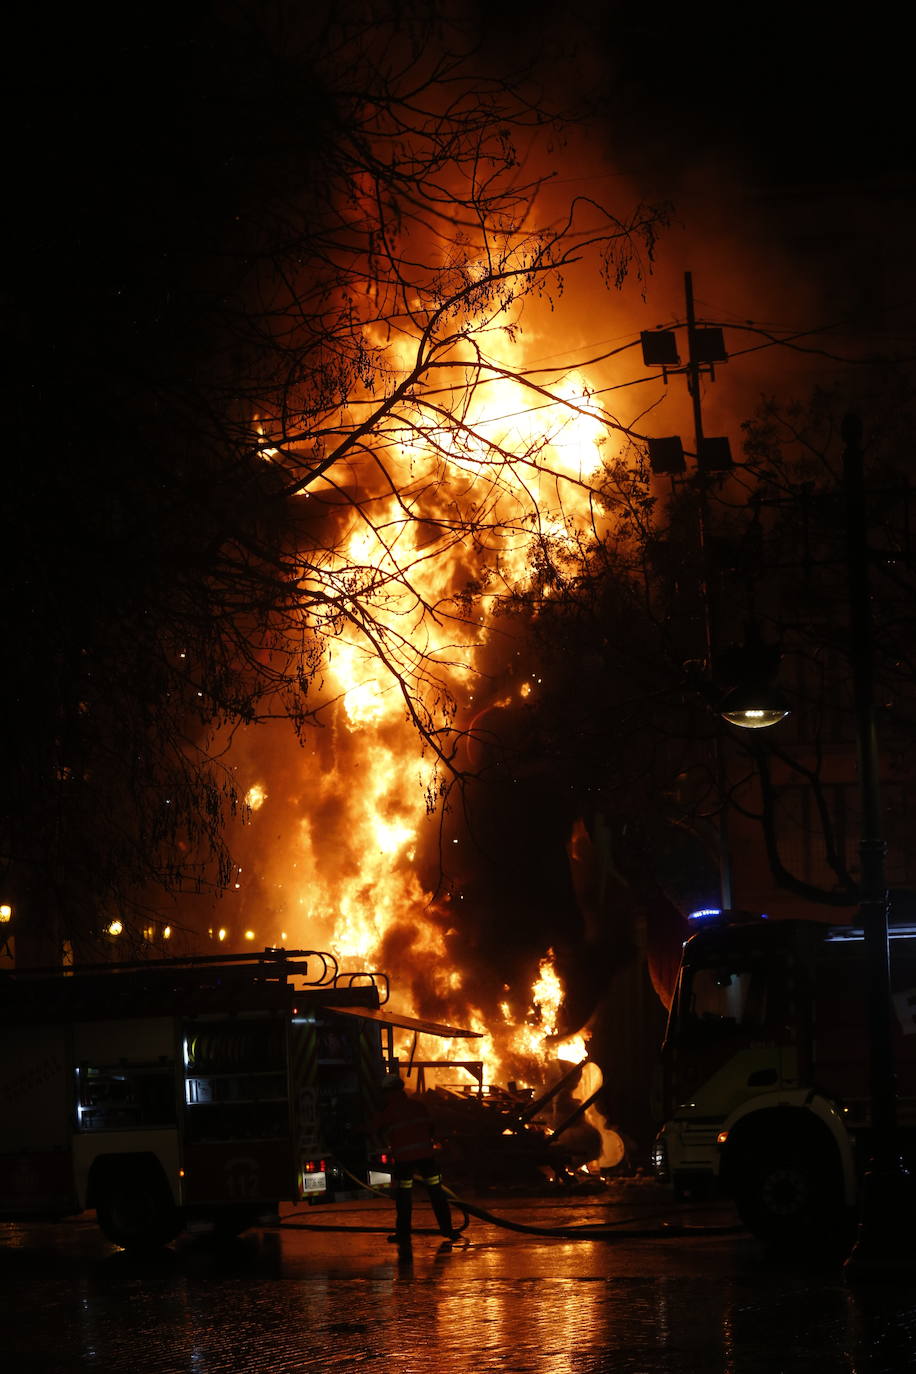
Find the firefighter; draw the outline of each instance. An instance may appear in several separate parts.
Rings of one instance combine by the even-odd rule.
[[[417,1096],[407,1094],[400,1076],[395,1073],[386,1076],[382,1082],[382,1105],[375,1119],[375,1126],[386,1140],[393,1162],[392,1176],[396,1211],[395,1233],[388,1239],[403,1248],[411,1247],[411,1224],[414,1176],[418,1176],[425,1186],[440,1232],[447,1241],[457,1240],[459,1233],[452,1228],[451,1212],[434,1156],[433,1127],[429,1111]]]

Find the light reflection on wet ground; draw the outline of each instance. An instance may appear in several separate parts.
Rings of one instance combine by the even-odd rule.
[[[745,1235],[713,1235],[699,1239],[577,1241],[520,1235],[472,1221],[467,1241],[444,1251],[432,1234],[416,1238],[412,1261],[401,1260],[385,1239],[389,1217],[384,1203],[311,1210],[292,1219],[299,1225],[340,1224],[383,1228],[378,1231],[259,1230],[220,1250],[204,1239],[186,1241],[150,1260],[136,1260],[106,1244],[88,1220],[54,1226],[0,1227],[4,1368],[16,1374],[60,1374],[96,1370],[111,1374],[286,1374],[293,1371],[360,1371],[369,1374],[728,1374],[900,1374],[916,1367],[916,1288],[849,1292],[837,1264],[814,1268],[774,1263]],[[514,1220],[552,1226],[626,1215],[641,1220],[648,1210],[642,1203],[615,1208],[517,1200],[486,1204]]]

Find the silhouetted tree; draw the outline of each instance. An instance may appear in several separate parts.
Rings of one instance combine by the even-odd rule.
[[[528,163],[553,117],[476,53],[473,37],[420,5],[216,5],[173,30],[165,17],[129,34],[104,11],[63,17],[52,34],[20,32],[23,162],[14,175],[23,209],[14,257],[12,390],[4,528],[7,599],[2,838],[5,890],[20,912],[20,946],[53,956],[62,938],[91,942],[128,901],[159,908],[164,891],[225,884],[229,868],[221,822],[241,801],[222,753],[235,725],[281,711],[303,726],[311,717],[327,642],[345,636],[390,678],[442,766],[454,769],[458,744],[446,666],[467,630],[467,606],[451,587],[432,600],[414,572],[466,540],[496,568],[508,545],[536,537],[545,506],[531,484],[552,474],[541,443],[513,444],[482,424],[476,406],[487,385],[511,378],[530,396],[592,414],[585,398],[558,387],[562,371],[521,372],[505,359],[525,303],[561,290],[564,271],[591,254],[606,281],[649,269],[661,213],[641,206],[619,218],[589,200],[559,211],[542,206],[547,164]],[[43,81],[39,99],[29,81],[40,55]],[[434,640],[421,625],[460,626]]]
[[[706,478],[706,551],[700,547],[698,477],[688,474],[674,487],[653,477],[637,454],[618,465],[605,503],[621,515],[603,539],[579,548],[541,545],[541,593],[518,598],[512,613],[524,620],[538,649],[538,692],[487,723],[495,772],[518,768],[512,738],[537,739],[544,787],[587,818],[599,815],[614,864],[631,886],[657,882],[683,904],[716,891],[716,834],[721,814],[735,812],[756,825],[776,885],[820,906],[853,907],[858,899],[856,745],[839,420],[858,402],[866,421],[871,597],[875,627],[875,675],[885,780],[891,882],[912,885],[907,822],[914,779],[906,761],[916,719],[913,664],[910,392],[904,368],[815,395],[804,404],[766,402],[744,428],[744,452],[733,470]],[[722,726],[718,710],[729,688],[769,680],[787,699],[793,713],[784,724],[763,732]],[[708,661],[706,618],[714,612],[714,653]],[[717,768],[716,743],[726,751],[727,768]]]

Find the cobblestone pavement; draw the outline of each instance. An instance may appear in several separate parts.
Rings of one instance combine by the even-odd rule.
[[[137,1260],[103,1241],[90,1216],[57,1225],[0,1226],[4,1370],[12,1374],[63,1374],[97,1370],[109,1374],[237,1374],[352,1371],[368,1374],[747,1374],[901,1374],[916,1367],[916,1287],[876,1286],[874,1291],[849,1291],[838,1264],[813,1267],[773,1261],[744,1233],[606,1240],[549,1238],[509,1231],[475,1220],[449,1251],[434,1234],[419,1234],[408,1260],[385,1241],[391,1212],[385,1203],[373,1201],[285,1213],[285,1227],[255,1231],[222,1248],[206,1237],[185,1238],[153,1259]],[[644,1194],[601,1201],[490,1199],[484,1205],[511,1221],[549,1226],[627,1220],[644,1229],[656,1228],[658,1201]],[[709,1213],[691,1220],[721,1224],[724,1215]],[[421,1205],[415,1221],[421,1229],[432,1221]]]

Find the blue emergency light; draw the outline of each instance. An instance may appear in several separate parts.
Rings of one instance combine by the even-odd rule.
[[[747,913],[749,912],[717,908],[702,908],[688,914],[687,921],[694,924],[705,924],[718,923],[723,925],[745,923],[756,920],[766,920],[768,916],[764,913]]]

